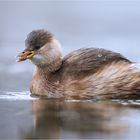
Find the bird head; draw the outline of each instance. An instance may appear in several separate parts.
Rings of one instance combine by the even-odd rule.
[[[24,60],[30,59],[35,65],[40,66],[48,66],[55,65],[62,57],[61,46],[58,40],[55,39],[54,35],[46,30],[42,29],[38,29],[40,30],[34,30],[28,34],[28,35],[25,41],[25,50],[17,56],[17,62],[26,61]]]

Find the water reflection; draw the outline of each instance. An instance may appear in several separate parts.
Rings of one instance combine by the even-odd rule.
[[[132,139],[132,140],[140,138],[139,132],[140,128],[140,100],[129,100],[99,101],[69,101],[49,99],[44,99],[34,98],[29,96],[28,92],[17,93],[11,92],[0,92],[1,96],[0,97],[0,139],[28,139],[32,138],[37,139],[50,139],[48,138],[57,139],[102,139]]]
[[[132,131],[128,129],[136,124],[127,123],[127,121],[131,115],[131,109],[128,107],[118,103],[112,102],[107,102],[103,101],[97,102],[68,102],[60,100],[49,100],[41,99],[39,100],[32,100],[31,102],[33,117],[33,123],[34,121],[33,127],[30,132],[27,133],[25,137],[28,138],[51,138],[55,139],[64,138],[75,138],[79,139],[86,138],[108,138],[106,139],[113,138],[131,138]],[[137,136],[137,131],[135,131],[136,135],[134,136]],[[134,113],[134,109],[133,107],[133,111]],[[140,128],[140,126],[137,127]]]

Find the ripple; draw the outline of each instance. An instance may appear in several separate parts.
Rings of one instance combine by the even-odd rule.
[[[34,100],[41,99],[43,98],[36,97],[32,97],[30,96],[30,92],[28,91],[16,92],[4,91],[0,91],[0,100]],[[105,102],[111,103],[110,102],[118,103],[125,106],[132,105],[140,106],[140,100],[125,100],[116,99],[112,100],[106,100]],[[82,102],[89,103],[87,102],[92,102],[94,103],[99,101],[101,100],[64,100],[64,102],[75,103]],[[60,100],[58,99],[53,98],[53,99],[51,97],[51,101],[52,100]],[[44,98],[42,99],[50,100],[50,98]]]
[[[136,105],[140,106],[140,100],[119,100],[115,99],[117,100],[111,100],[114,102],[121,103],[119,104],[126,105]]]
[[[34,100],[39,98],[32,97],[30,96],[30,92],[29,91],[17,92],[2,91],[0,91],[0,92],[0,100],[3,100],[1,99],[6,100]]]

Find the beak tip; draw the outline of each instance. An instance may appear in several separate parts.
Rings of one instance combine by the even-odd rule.
[[[16,62],[20,62],[19,58],[18,60],[17,58]]]
[[[20,62],[21,61],[18,57],[16,60],[16,62]]]
[[[24,60],[28,59],[31,59],[33,57],[34,53],[34,51],[26,51],[26,52],[19,54],[16,58],[16,62],[26,61]]]
[[[16,62],[20,62],[26,60],[22,58],[23,57],[17,56],[16,58]]]

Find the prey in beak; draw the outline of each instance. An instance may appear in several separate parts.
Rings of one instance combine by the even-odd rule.
[[[27,59],[31,59],[35,54],[35,52],[30,50],[26,50],[24,51],[18,55],[16,61],[18,62],[25,61]]]

